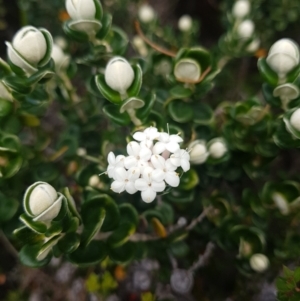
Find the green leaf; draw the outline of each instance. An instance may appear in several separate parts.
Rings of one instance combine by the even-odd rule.
[[[139,119],[142,119],[147,118],[147,117],[150,113],[152,108],[154,105],[156,100],[156,96],[155,93],[151,92],[152,93],[148,93],[144,99],[145,104],[142,108],[137,110],[136,115]]]
[[[134,206],[128,203],[124,203],[120,205],[119,204],[120,219],[120,223],[132,223],[136,228],[139,222],[139,216],[137,211]]]
[[[192,108],[191,104],[178,99],[174,100],[172,100],[170,104],[168,106],[168,112],[173,120],[180,123],[185,123],[190,121],[193,119],[194,115],[193,106]]]
[[[196,103],[198,104],[193,104],[193,108],[192,108],[194,112],[194,120],[193,118],[194,123],[204,125],[209,125],[213,120],[213,112],[210,106],[202,103]]]
[[[100,230],[105,218],[106,211],[105,210],[102,206],[97,204],[97,202],[93,201],[92,202],[88,202],[83,204],[81,212],[82,218],[83,223],[84,227],[82,235],[82,245],[85,246],[89,244],[90,242],[99,231]]]
[[[70,20],[63,23],[63,29],[65,33],[69,38],[74,40],[78,42],[87,42],[89,39],[88,35],[84,32],[80,31],[76,31],[71,28],[70,26],[71,20]]]
[[[186,88],[181,85],[177,85],[170,90],[170,94],[175,98],[181,99],[183,98],[187,98],[191,96],[192,94],[192,90],[188,88]]]
[[[20,220],[24,223],[24,225],[33,231],[37,233],[42,234],[46,233],[47,229],[47,226],[43,223],[42,222],[34,221],[29,217],[25,214],[23,214],[20,216]]]
[[[39,62],[38,66],[41,67],[45,66],[49,61],[51,59],[52,51],[53,42],[52,35],[51,36],[50,32],[43,28],[39,28],[40,31],[43,35],[46,41],[47,46],[46,47],[46,53],[43,59]]]
[[[178,187],[179,189],[186,190],[190,190],[194,188],[198,185],[200,181],[197,172],[193,169],[191,169],[186,172],[183,173],[180,179],[180,183]]]
[[[90,242],[90,244],[86,247],[79,246],[75,251],[67,255],[68,260],[73,263],[83,267],[85,266],[94,265],[104,260],[107,255],[107,248],[104,242],[102,241],[95,241],[95,240]]]
[[[194,199],[195,190],[185,191],[181,190],[172,188],[169,193],[165,195],[168,200],[174,203],[185,203],[192,202]]]
[[[76,205],[74,200],[68,188],[69,187],[65,187],[62,192],[63,194],[66,198],[68,206],[69,209],[72,214],[72,215],[76,216],[80,221],[81,219],[81,218],[76,208]]]
[[[62,253],[66,254],[74,252],[79,246],[80,244],[80,238],[78,234],[73,232],[69,233],[68,233],[60,239],[57,245],[57,246],[60,250]]]
[[[14,107],[13,102],[5,99],[0,98],[0,118],[4,117],[8,115],[12,112]]]
[[[170,246],[170,250],[173,255],[177,258],[183,258],[188,255],[189,249],[189,248],[187,244],[183,241],[179,241],[172,243]]]
[[[14,76],[8,76],[2,79],[5,85],[15,92],[19,93],[20,94],[28,94],[32,92],[33,88],[31,85],[28,85],[27,80],[27,79]]]
[[[6,222],[12,218],[16,213],[19,207],[19,202],[16,200],[15,199],[6,197],[5,195],[0,192],[0,224]]]
[[[129,222],[122,222],[116,230],[112,233],[107,240],[108,245],[112,248],[116,248],[121,246],[127,242],[130,236],[134,233],[136,228],[135,225]]]
[[[112,22],[112,18],[111,14],[105,13],[101,21],[102,26],[100,30],[97,32],[96,37],[101,40],[105,38],[107,34],[108,34],[111,27]],[[99,3],[99,1],[95,1],[98,3]]]
[[[114,104],[118,105],[122,104],[122,100],[123,101],[120,95],[121,94],[116,91],[112,90],[106,83],[105,79],[104,74],[99,74],[95,76],[95,82],[97,87],[103,96],[108,100]]]
[[[117,206],[112,198],[105,194],[100,194],[95,196],[94,196],[87,200],[85,204],[91,203],[91,207],[95,206],[95,208],[104,208],[106,212],[105,213],[105,217],[104,222],[102,226],[101,231],[109,231],[114,230],[118,226],[120,219],[120,214]],[[86,219],[88,219],[88,216],[86,216]],[[85,206],[84,204],[82,208]]]
[[[129,242],[125,243],[125,244],[118,248],[115,248],[109,249],[109,256],[111,260],[115,262],[120,264],[122,263],[126,263],[130,261],[134,258],[136,252],[135,247],[136,249],[136,244]]]
[[[44,259],[39,261],[38,259],[37,261],[37,257],[43,245],[41,243],[33,245],[26,245],[20,250],[19,255],[20,260],[22,264],[27,266],[35,268],[39,267],[44,266],[50,262],[51,256],[48,256]]]
[[[13,231],[13,235],[23,244],[33,245],[43,241],[45,237],[43,234],[39,234],[33,231],[25,226],[22,227],[17,229]]]
[[[122,126],[129,125],[131,121],[131,120],[127,112],[121,113],[120,112],[120,108],[115,105],[111,104],[110,104],[103,106],[103,113],[111,120],[117,124]]]
[[[116,55],[124,55],[127,49],[128,43],[128,38],[126,33],[121,29],[115,26],[111,26],[111,30],[108,33],[105,38],[109,45],[111,46],[113,54]]]
[[[138,96],[142,83],[142,75],[143,77],[141,66],[137,64],[136,64],[132,66],[134,73],[134,80],[131,86],[128,88],[127,93],[129,97],[131,97]]]
[[[171,225],[174,221],[174,211],[173,207],[169,204],[165,202],[163,202],[155,207],[155,210],[159,211],[161,214],[162,219],[162,223],[165,225]]]
[[[270,85],[275,86],[278,84],[278,75],[271,69],[267,63],[265,58],[260,58],[257,63],[258,68],[260,72],[263,77]]]

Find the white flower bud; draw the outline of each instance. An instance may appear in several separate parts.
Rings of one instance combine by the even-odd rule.
[[[96,15],[96,7],[94,1],[99,1],[97,0],[67,0],[66,3],[66,9],[72,20],[91,20],[95,19]]]
[[[53,45],[52,52],[51,56],[53,59],[55,63],[55,68],[58,72],[67,68],[69,64],[70,58],[68,55],[65,55],[61,48],[58,45],[54,44]]]
[[[199,65],[195,60],[191,59],[180,59],[175,66],[174,70],[174,74],[177,80],[184,82],[196,82],[200,77],[201,73],[201,69]]]
[[[245,38],[243,39],[251,38],[254,32],[255,27],[253,21],[249,20],[245,20],[238,25],[237,29],[237,33],[240,38]]]
[[[13,39],[11,43],[6,42],[8,49],[8,56],[11,62],[15,65],[21,68],[30,74],[36,72],[37,70],[36,68],[42,59],[44,59],[47,53],[47,47],[48,47],[46,39],[44,35],[45,32],[49,33],[43,29],[44,33],[38,29],[32,26],[25,26],[17,32]],[[52,47],[52,39],[50,33],[49,35],[48,35],[51,39],[49,47]]]
[[[192,28],[192,18],[188,15],[183,15],[183,17],[182,15],[178,21],[178,27],[180,31],[185,32],[190,31]]]
[[[94,175],[90,177],[89,180],[89,186],[93,187],[97,187],[100,182],[99,177],[98,175]]]
[[[258,50],[260,45],[260,39],[257,38],[255,39],[247,46],[246,51],[253,53],[254,52]]]
[[[253,270],[260,273],[265,271],[269,266],[269,259],[263,254],[258,253],[253,255],[252,255],[250,259],[250,265]]]
[[[58,36],[54,38],[54,43],[63,50],[65,50],[66,49],[68,45],[66,39],[60,36]]]
[[[11,93],[4,83],[1,80],[0,83],[0,99],[9,100],[9,101],[13,101],[13,98]]]
[[[133,37],[132,42],[132,43],[141,56],[145,56],[144,57],[148,55],[148,51],[146,46],[143,40],[140,36],[137,35]]]
[[[218,159],[224,156],[224,155],[227,151],[227,147],[226,146],[223,142],[219,141],[217,141],[213,143],[210,145],[208,152],[209,151],[211,157],[215,159]]]
[[[134,72],[131,66],[128,62],[128,61],[121,57],[113,57],[108,63],[105,70],[105,80],[107,85],[112,89],[118,92],[122,95],[122,94],[126,94],[126,91],[131,85],[134,80]]]
[[[58,214],[60,210],[61,206],[61,198],[53,187],[47,183],[43,182],[38,182],[29,187],[26,192],[24,197],[25,203],[25,211],[30,215],[40,221],[49,221],[55,218]]]
[[[275,71],[278,75],[281,78],[285,77],[286,74],[296,67],[299,63],[299,49],[297,44],[293,41],[289,39],[281,39],[272,45],[270,49],[266,60],[271,69]]]
[[[155,16],[155,12],[153,8],[149,5],[147,4],[141,5],[138,11],[138,16],[140,20],[144,23],[148,23],[154,20]]]
[[[82,147],[78,148],[76,154],[79,156],[84,156],[88,153],[87,152],[85,148],[80,148]]]
[[[281,214],[286,215],[288,215],[290,211],[289,208],[288,202],[285,198],[281,193],[275,192],[274,194],[273,192],[272,198],[275,204],[281,213]]]
[[[201,164],[205,162],[209,154],[206,147],[205,142],[200,140],[196,140],[194,141],[187,147],[191,150],[189,154],[190,154],[190,162],[193,164]]]
[[[299,108],[295,110],[292,114],[290,118],[290,122],[291,126],[297,130],[298,131],[300,131],[300,108]]]
[[[241,19],[245,17],[245,16],[249,14],[251,8],[250,3],[248,0],[239,0],[237,1],[236,1],[233,7],[232,12],[233,16],[236,18]]]
[[[172,288],[176,293],[183,294],[190,292],[194,283],[193,275],[190,271],[186,270],[178,269],[174,269],[171,275],[170,283]]]

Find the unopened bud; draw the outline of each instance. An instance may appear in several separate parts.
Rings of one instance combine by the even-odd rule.
[[[257,51],[259,49],[260,43],[260,39],[257,38],[255,39],[246,47],[246,51],[251,52],[251,53]]]
[[[190,162],[193,164],[201,164],[205,162],[209,154],[206,147],[205,142],[201,140],[194,140],[188,147],[190,150],[191,148],[190,155]]]
[[[299,108],[295,110],[291,116],[290,121],[290,123],[294,129],[295,128],[298,131],[300,131],[300,108]]]
[[[200,66],[195,60],[186,58],[188,59],[183,59],[179,60],[175,66],[174,70],[174,74],[177,80],[184,82],[195,82],[199,80],[201,74],[201,70]]]
[[[250,11],[251,8],[250,3],[248,0],[240,0],[236,1],[233,7],[232,12],[232,13],[235,18],[241,19],[248,15]]]
[[[69,64],[70,58],[69,56],[65,55],[63,51],[58,45],[54,44],[53,45],[52,52],[51,56],[53,59],[55,63],[55,68],[58,72],[67,68]]]
[[[265,271],[269,266],[269,259],[263,254],[258,253],[253,255],[252,255],[250,259],[250,265],[253,270],[260,273]]]
[[[73,20],[91,20],[95,19],[96,15],[96,7],[94,1],[99,1],[97,0],[67,0],[66,3],[66,9],[68,13]]]
[[[113,57],[108,63],[105,70],[105,80],[107,85],[112,89],[120,93],[121,94],[126,94],[126,91],[131,85],[134,80],[134,72],[131,66],[128,62],[128,61],[121,57]]]
[[[217,141],[213,143],[210,145],[208,152],[209,151],[211,157],[215,159],[218,159],[224,156],[224,155],[227,151],[227,147],[226,147],[225,143],[224,143],[220,141]]]
[[[192,28],[192,18],[188,15],[183,15],[183,17],[182,15],[178,21],[178,27],[180,31],[185,32],[190,31]]]
[[[240,38],[242,38],[246,39],[251,38],[254,32],[255,27],[253,21],[249,20],[245,20],[238,25],[237,29],[237,33]]]
[[[89,186],[93,187],[97,187],[100,182],[99,177],[98,175],[94,175],[90,177],[89,180]]]
[[[153,8],[149,5],[148,4],[144,4],[139,8],[138,15],[139,19],[144,23],[149,23],[154,20],[155,16],[155,12]]]
[[[81,157],[81,156],[85,156],[87,153],[86,149],[81,147],[79,149],[78,147],[76,154]]]
[[[289,39],[281,39],[272,45],[270,49],[266,60],[271,69],[275,71],[279,76],[280,78],[285,77],[286,74],[299,65],[299,49],[297,44],[293,41]]]
[[[285,215],[289,214],[289,207],[288,202],[285,197],[281,193],[275,192],[274,194],[273,192],[272,198],[275,204],[281,213],[281,214]]]

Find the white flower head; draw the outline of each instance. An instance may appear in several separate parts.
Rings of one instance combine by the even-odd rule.
[[[162,192],[165,188],[166,186],[164,181],[155,181],[152,176],[152,173],[154,169],[151,167],[146,167],[143,172],[142,174],[142,178],[137,179],[135,182],[135,188],[140,191],[141,191],[141,196],[143,201],[147,203],[148,203],[152,202],[155,198],[157,194],[157,192]]]
[[[140,146],[140,144],[134,141],[131,141],[127,146],[127,152],[129,156],[124,159],[124,166],[128,169],[136,166],[142,169],[142,171],[144,167],[148,166],[148,161],[150,160],[152,153],[150,149],[149,148]]]
[[[183,170],[185,172],[189,170],[190,168],[190,157],[189,153],[186,150],[180,149],[179,150],[170,156],[170,161],[173,165],[178,167],[180,166]]]
[[[114,192],[120,193],[126,190],[129,194],[133,194],[138,191],[137,190],[134,185],[135,181],[139,178],[140,174],[140,169],[136,167],[132,167],[127,172],[124,167],[119,167],[115,169],[114,178],[115,181],[112,183],[111,188]]]
[[[164,133],[160,133],[158,140],[159,140],[153,147],[153,153],[156,154],[160,154],[167,150],[172,153],[174,153],[180,149],[179,143],[180,143],[184,140],[178,135],[169,135],[168,133],[162,132]]]

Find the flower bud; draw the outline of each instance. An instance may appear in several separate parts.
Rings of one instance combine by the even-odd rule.
[[[50,60],[50,56],[48,56],[48,52],[50,52],[52,47],[52,38],[49,32],[44,29],[40,30],[32,26],[25,26],[17,32],[12,41],[12,43],[6,42],[8,49],[8,56],[11,62],[22,69],[27,73],[31,74],[37,71],[37,66],[39,65],[43,66]]]
[[[245,20],[238,25],[237,29],[237,33],[240,38],[246,39],[251,38],[254,32],[255,27],[253,21],[249,20]]]
[[[190,152],[190,162],[193,164],[201,164],[205,162],[209,154],[206,147],[205,142],[201,140],[196,140],[192,142],[188,147],[191,151]]]
[[[121,57],[113,57],[108,63],[105,70],[105,80],[107,85],[112,89],[118,92],[122,95],[122,94],[126,94],[126,91],[131,85],[134,80],[134,72],[131,66],[128,62],[128,61]]]
[[[32,217],[36,220],[41,221],[50,221],[55,218],[58,214],[60,210],[61,206],[62,198],[50,184],[43,182],[36,182],[27,189],[25,193],[24,200],[24,208],[27,214]]]
[[[289,207],[288,202],[285,197],[281,193],[275,192],[274,194],[273,192],[272,198],[275,204],[281,213],[281,214],[286,215],[288,215],[290,211]]]
[[[54,39],[54,43],[63,50],[66,50],[68,45],[68,44],[65,38],[64,38],[60,36],[56,36]]]
[[[254,39],[251,43],[247,45],[246,50],[247,51],[252,53],[258,50],[260,45],[260,39],[256,38],[257,39]]]
[[[72,20],[94,20],[96,17],[96,6],[94,2],[94,1],[98,1],[96,0],[67,0],[66,3],[66,9]]]
[[[299,49],[297,44],[293,41],[289,39],[281,39],[272,45],[270,49],[266,60],[271,69],[275,71],[278,75],[281,78],[285,77],[286,74],[296,67],[299,63]]]
[[[253,254],[250,259],[250,265],[253,270],[257,272],[264,272],[269,266],[269,260],[264,254],[256,253],[258,254]]]
[[[180,294],[184,294],[189,293],[192,288],[193,284],[194,284],[193,275],[190,271],[181,269],[176,269],[172,271],[170,282],[171,286],[171,287],[175,292]]]
[[[58,45],[54,44],[53,45],[52,52],[51,56],[53,59],[55,63],[55,67],[56,71],[61,71],[67,68],[69,64],[70,58],[67,54],[66,56],[63,51]]]
[[[249,14],[251,8],[250,3],[248,0],[239,0],[237,1],[236,1],[233,7],[232,12],[233,16],[238,19],[242,19],[243,18],[247,15]]]
[[[180,31],[185,32],[190,31],[192,28],[192,18],[188,15],[183,15],[183,17],[182,15],[178,21],[178,27]]]
[[[154,20],[155,16],[155,12],[153,8],[149,5],[148,4],[144,4],[139,8],[138,15],[139,19],[144,23],[149,23]]]
[[[195,60],[191,59],[180,59],[175,66],[174,70],[174,74],[177,80],[184,82],[195,82],[199,80],[201,74],[201,70],[200,66]]]
[[[290,121],[291,126],[296,129],[296,130],[300,132],[300,108],[299,108],[295,110],[291,116]]]
[[[85,156],[87,153],[86,149],[81,147],[77,149],[76,154],[79,156]]]
[[[224,155],[227,151],[227,147],[226,147],[225,143],[219,140],[211,144],[208,151],[209,151],[210,156],[215,159],[218,159],[224,156]]]
[[[98,175],[94,175],[90,177],[89,180],[89,186],[93,187],[97,187],[100,183],[99,177]]]

